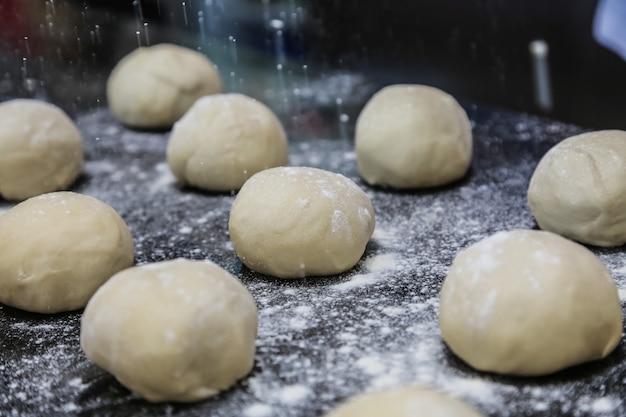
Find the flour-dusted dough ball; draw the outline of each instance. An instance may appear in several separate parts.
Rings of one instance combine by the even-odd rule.
[[[222,84],[220,76],[212,62],[204,55],[187,48],[170,44],[159,44],[151,47],[140,47],[120,60],[110,75],[107,84],[107,98],[110,109],[116,118],[122,123],[132,127],[143,128],[168,128],[181,117],[199,97],[222,92]]]
[[[54,192],[31,198],[17,205],[0,216],[0,303],[33,312],[52,313],[75,310],[84,307],[95,291],[115,273],[132,265],[134,256],[133,243],[129,229],[123,220],[113,208],[95,198],[70,192]]]
[[[622,333],[622,312],[616,286],[609,271],[592,252],[580,245],[550,232],[523,230],[515,230],[495,234],[465,249],[456,256],[441,289],[439,311],[442,336],[452,351],[471,366],[479,370],[514,375],[539,375],[548,374],[570,366],[606,357],[619,343]]]
[[[414,386],[409,386],[359,395],[343,403],[326,415],[326,417],[479,417],[483,415],[460,400],[431,389]]]
[[[260,170],[288,164],[288,148],[286,135],[280,122],[271,110],[260,102],[241,94],[220,94],[200,98],[174,127],[168,143],[167,158],[171,170],[180,183],[211,191],[223,191],[238,190],[248,178]]]
[[[348,270],[356,264],[362,255],[375,227],[375,215],[370,199],[354,182],[342,175],[319,169],[306,167],[278,167],[259,172],[249,179],[241,189],[231,208],[229,224],[230,236],[236,252],[244,264],[251,269],[264,274],[282,278],[294,278],[335,274]]]
[[[447,184],[464,176],[470,165],[472,157],[472,137],[471,126],[466,113],[452,96],[436,88],[420,85],[393,85],[382,89],[371,98],[361,112],[356,123],[355,142],[358,169],[362,177],[370,184],[402,189],[437,186]]]
[[[83,169],[83,143],[81,135],[74,123],[62,110],[52,104],[30,99],[16,99],[0,103],[0,197],[12,200],[23,200],[40,194],[64,189],[73,183]]]
[[[80,340],[83,349],[89,359],[114,375],[119,382],[134,392],[152,402],[172,401],[187,402],[204,399],[230,387],[250,372],[254,362],[258,314],[255,301],[245,287],[230,273],[211,262],[179,259],[143,265],[127,269],[117,274],[98,290],[86,307],[82,320]]]
[[[541,228],[587,244],[602,246],[617,246],[626,243],[626,131],[614,130],[607,130],[581,134],[566,139],[549,150],[540,161],[531,179],[527,195],[530,208]]]

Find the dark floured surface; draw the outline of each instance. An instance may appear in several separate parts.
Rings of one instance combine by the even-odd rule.
[[[366,186],[358,176],[351,140],[319,138],[300,140],[291,131],[290,164],[320,167],[345,174],[363,187],[371,198],[377,214],[377,228],[362,260],[355,268],[339,276],[283,281],[251,272],[239,263],[228,237],[227,220],[234,195],[204,193],[176,187],[164,158],[168,133],[135,132],[119,126],[105,109],[78,116],[77,121],[86,141],[86,164],[83,176],[72,190],[99,198],[114,207],[131,227],[135,243],[137,263],[182,257],[212,260],[238,276],[256,298],[260,312],[258,347],[254,372],[232,389],[206,401],[188,405],[147,403],[127,391],[114,378],[87,361],[79,346],[80,312],[48,316],[27,313],[0,305],[0,414],[25,416],[80,415],[109,416],[240,416],[245,417],[318,416],[345,398],[367,390],[413,383],[436,387],[465,400],[490,416],[620,415],[625,413],[626,349],[623,342],[606,360],[574,368],[545,378],[510,378],[474,372],[454,357],[442,343],[437,324],[438,292],[450,264],[457,251],[499,230],[537,227],[525,202],[526,187],[536,163],[551,145],[581,129],[547,120],[467,106],[469,116],[474,122],[475,152],[473,166],[465,179],[447,187],[415,192],[395,192]],[[626,282],[626,262],[623,248],[593,249],[612,271],[620,289]],[[12,205],[0,201],[0,213]]]

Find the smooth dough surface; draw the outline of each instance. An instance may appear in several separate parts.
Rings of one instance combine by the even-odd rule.
[[[618,344],[622,335],[622,312],[617,288],[608,270],[592,252],[580,245],[551,232],[524,230],[499,232],[461,251],[455,258],[441,290],[439,312],[442,336],[452,351],[471,366],[479,370],[514,375],[544,375],[578,364],[606,357]]]
[[[64,189],[71,185],[82,171],[83,163],[83,143],[81,134],[71,119],[59,108],[51,104],[36,100],[26,99],[17,99],[0,103],[0,197],[10,200],[23,200],[41,194]]]
[[[363,394],[348,400],[326,415],[326,417],[428,417],[482,417],[480,413],[470,406],[459,400],[434,390],[415,386],[410,386]]]
[[[111,111],[120,122],[131,127],[144,128],[168,128],[181,117],[199,97],[211,94],[220,93],[222,89],[222,81],[214,65],[206,56],[187,48],[170,44],[159,44],[148,47],[140,47],[121,59],[110,74],[107,83],[107,99]]]
[[[243,285],[232,275],[212,262],[179,259],[143,265],[127,269],[117,274],[98,290],[87,306],[82,318],[80,339],[82,348],[89,359],[114,375],[119,382],[134,392],[152,402],[172,401],[189,402],[204,399],[228,388],[251,371],[254,361],[258,314],[254,299]]]
[[[33,312],[52,313],[75,310],[84,307],[95,291],[115,273],[132,265],[134,256],[133,244],[130,232],[124,221],[113,208],[95,198],[70,192],[54,192],[31,198],[17,205],[0,216],[0,302],[10,306]]]
[[[617,246],[626,243],[626,131],[616,130],[604,130],[577,135],[566,139],[556,145],[547,152],[536,167],[528,188],[528,204],[538,223],[542,229],[554,232],[574,240],[597,246]]]
[[[244,184],[232,205],[229,222],[230,237],[238,256],[247,267],[261,273],[282,278],[294,278],[335,274],[348,270],[356,264],[362,255],[375,227],[375,214],[369,197],[352,181],[342,175],[320,169],[305,167],[280,167],[261,171],[253,176]]]
[[[471,126],[466,113],[452,96],[436,88],[420,85],[392,85],[382,89],[371,98],[361,112],[356,122],[355,141],[358,169],[362,177],[371,185],[387,186],[400,189],[440,186],[462,178],[469,168],[472,157],[472,137]]]
[[[288,164],[288,149],[287,138],[281,123],[270,109],[260,102],[241,94],[219,94],[200,98],[174,127],[168,143],[167,158],[170,167],[178,182],[211,191],[223,191],[238,190],[248,178],[260,170]]]

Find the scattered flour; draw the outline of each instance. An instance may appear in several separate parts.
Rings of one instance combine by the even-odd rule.
[[[292,165],[316,166],[345,174],[368,193],[376,210],[377,228],[362,260],[351,270],[339,276],[284,280],[262,276],[246,269],[236,257],[227,232],[228,213],[235,196],[195,192],[176,188],[165,161],[166,134],[128,131],[116,126],[105,110],[78,119],[86,138],[99,137],[86,143],[87,171],[91,177],[77,190],[102,199],[116,208],[132,228],[138,264],[179,257],[210,259],[237,275],[256,300],[260,311],[255,370],[232,389],[207,401],[185,406],[153,405],[140,400],[84,357],[79,344],[80,312],[44,317],[23,314],[0,306],[1,359],[0,380],[8,382],[0,392],[0,415],[13,413],[22,417],[91,413],[163,416],[180,415],[209,415],[213,417],[317,417],[348,397],[370,390],[413,384],[435,387],[469,402],[488,415],[504,417],[546,415],[600,416],[626,415],[622,394],[624,365],[618,363],[599,372],[590,367],[551,379],[516,379],[475,372],[454,357],[442,341],[438,325],[438,293],[454,256],[462,249],[500,230],[536,227],[525,201],[525,187],[537,160],[526,151],[531,148],[536,156],[573,128],[556,124],[545,125],[527,116],[516,116],[517,136],[511,137],[510,120],[499,120],[497,111],[489,120],[475,123],[476,156],[469,178],[451,187],[417,192],[394,192],[365,186],[357,174],[351,142],[325,139],[290,143]],[[626,288],[626,269],[621,252],[597,250],[614,274],[620,288]],[[0,212],[9,208],[9,203],[0,202]]]

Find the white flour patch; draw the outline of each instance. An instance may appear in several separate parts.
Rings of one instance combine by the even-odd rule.
[[[188,226],[183,226],[179,228],[179,233],[184,234],[188,234],[192,233],[193,229],[192,227]]]
[[[369,258],[365,260],[365,268],[372,272],[376,272],[396,269],[402,267],[399,264],[399,255],[395,253],[387,253],[385,254],[377,255]]]
[[[376,283],[381,277],[376,274],[359,274],[354,276],[349,280],[339,284],[333,285],[333,289],[341,291],[346,291],[368,285]]]
[[[265,404],[259,403],[255,403],[244,409],[243,414],[246,417],[268,417],[273,415],[273,408]]]
[[[603,397],[596,399],[591,403],[590,408],[593,412],[600,413],[611,413],[615,411],[620,405],[622,401],[620,399],[612,397]]]
[[[167,162],[161,162],[155,166],[154,170],[157,176],[153,177],[152,182],[149,187],[149,192],[152,194],[159,192],[163,192],[174,186],[176,183],[176,179],[169,169]]]
[[[615,270],[615,273],[622,275],[626,275],[626,265],[624,265]]]
[[[305,400],[312,395],[311,390],[305,386],[301,385],[293,385],[282,388],[278,393],[279,401],[286,404],[297,404]]]
[[[23,417],[97,412],[163,416],[179,413],[220,417],[319,417],[345,399],[371,389],[418,385],[441,389],[472,404],[485,415],[504,417],[547,415],[571,415],[575,417],[597,417],[626,415],[620,382],[625,366],[615,359],[624,355],[623,342],[609,360],[567,371],[567,378],[511,378],[474,371],[457,359],[441,339],[437,311],[440,287],[455,256],[463,249],[499,231],[537,227],[526,203],[526,188],[538,158],[556,139],[576,129],[563,128],[547,135],[545,124],[527,116],[491,114],[489,121],[477,121],[474,131],[476,151],[469,175],[457,183],[434,189],[400,191],[368,186],[359,176],[354,159],[353,141],[318,138],[290,143],[290,165],[319,167],[346,175],[368,194],[376,211],[376,230],[363,257],[354,268],[337,276],[282,280],[251,272],[238,260],[228,237],[227,225],[234,194],[207,193],[176,187],[165,163],[166,133],[136,132],[118,125],[105,109],[78,120],[86,138],[100,137],[97,141],[87,140],[86,160],[105,162],[89,166],[88,179],[74,189],[102,199],[118,210],[133,231],[137,264],[179,258],[210,259],[235,274],[251,293],[260,309],[254,371],[231,389],[211,399],[173,408],[168,405],[148,404],[120,387],[114,378],[88,361],[79,347],[80,312],[46,316],[24,314],[0,305],[0,331],[11,345],[0,356],[0,380],[7,380],[7,389],[0,389],[0,411],[25,409]],[[616,275],[618,286],[626,289],[623,251],[591,248]],[[524,124],[523,133],[534,139],[521,144],[508,128],[511,119]],[[0,201],[0,211],[13,205]]]

